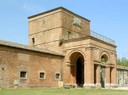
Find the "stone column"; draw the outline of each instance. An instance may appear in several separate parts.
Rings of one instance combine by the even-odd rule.
[[[86,62],[84,66],[84,77],[85,75],[84,82],[85,82],[84,85],[86,87],[90,87],[94,86],[94,68],[93,59],[92,48],[87,48],[85,54],[86,52],[87,57],[86,55]]]
[[[100,65],[97,65],[96,76],[96,87],[101,87],[100,79],[100,75],[101,67]]]
[[[111,86],[114,87],[112,86],[117,86],[117,79],[116,81],[117,75],[117,55],[115,53],[113,57],[113,62],[111,62],[115,65],[114,66],[111,71]]]
[[[105,87],[110,87],[110,67],[108,66],[106,66],[105,71]]]
[[[116,68],[114,67],[112,68],[110,69],[112,69],[111,72],[111,84],[112,88],[114,86],[116,86]]]

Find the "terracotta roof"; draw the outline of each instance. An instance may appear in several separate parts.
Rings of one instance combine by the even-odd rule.
[[[59,8],[55,8],[41,13],[31,16],[27,17],[30,18],[31,18],[41,15],[54,11],[61,9],[66,11],[81,18],[86,20],[90,22],[91,21],[87,19],[71,11],[63,7],[57,7]]]
[[[35,47],[30,46],[17,43],[6,41],[0,40],[0,46],[5,46],[15,48],[27,50],[32,51],[44,53],[54,55],[61,56],[65,56],[62,54],[60,54],[49,50]]]

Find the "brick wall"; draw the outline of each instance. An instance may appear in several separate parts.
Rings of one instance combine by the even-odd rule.
[[[18,81],[18,86],[38,86],[53,87],[58,86],[58,80],[56,80],[55,75],[56,73],[60,73],[61,75],[61,62],[62,64],[61,58],[60,56],[52,55],[53,54],[49,55],[50,54],[36,52],[22,49],[12,48],[13,47],[0,46],[0,86],[3,87],[13,87],[15,84],[16,86]],[[24,71],[27,73],[25,78],[21,78],[20,76],[20,72]],[[45,79],[42,79],[38,76],[40,76],[40,72],[44,72],[45,74]]]

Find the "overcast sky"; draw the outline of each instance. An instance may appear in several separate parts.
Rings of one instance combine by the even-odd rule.
[[[92,30],[103,35],[115,40],[117,47],[117,56],[120,57],[127,57],[128,59],[128,0],[0,0],[0,40],[4,40],[18,43],[27,44],[28,44],[28,21],[27,17],[32,15],[46,11],[51,9],[54,8],[62,6],[86,18],[90,20],[91,20],[90,26],[91,24],[91,30]]]

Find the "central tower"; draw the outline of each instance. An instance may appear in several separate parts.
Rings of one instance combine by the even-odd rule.
[[[29,25],[29,45],[50,50],[56,52],[63,53],[63,47],[62,45],[64,40],[67,40],[80,37],[83,36],[89,35],[90,33],[90,22],[89,20],[82,17],[62,7],[61,7],[51,10],[35,15],[28,17],[29,22],[28,27]]]

